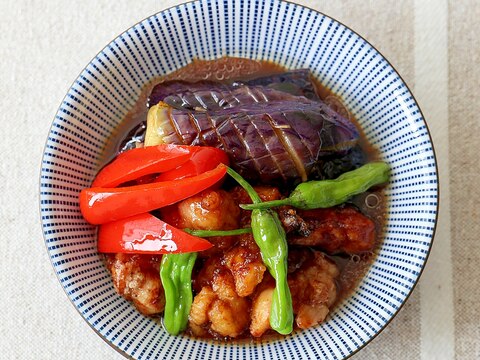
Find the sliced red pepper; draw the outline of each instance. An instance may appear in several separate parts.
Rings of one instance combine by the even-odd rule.
[[[218,164],[222,163],[228,166],[229,164],[229,160],[227,155],[223,150],[212,147],[194,147],[190,160],[182,164],[178,167],[172,170],[162,173],[154,181],[166,181],[175,180],[198,175],[215,168]]]
[[[121,184],[141,177],[147,175],[171,170],[188,161],[191,156],[193,151],[190,147],[184,146],[168,145],[162,144],[162,145],[133,149],[124,152],[120,154],[109,164],[100,171],[93,182],[92,187],[115,187]]]
[[[226,168],[222,163],[214,169],[193,177],[173,181],[169,181],[115,188],[102,188],[96,187],[82,190],[80,194],[80,209],[85,219],[92,224],[100,224],[117,220],[139,214],[148,212],[180,201],[196,194],[220,181],[226,175]]]
[[[98,240],[98,251],[102,253],[121,253],[154,254],[182,253],[202,251],[211,248],[213,245],[206,240],[189,234],[168,224],[149,213],[145,213],[103,224],[99,227]]]

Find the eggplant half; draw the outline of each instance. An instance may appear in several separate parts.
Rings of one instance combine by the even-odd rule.
[[[302,69],[241,82],[227,84],[210,81],[191,83],[183,81],[168,81],[155,86],[149,97],[149,109],[144,139],[145,145],[163,143],[208,146],[218,147],[224,150],[230,158],[232,167],[249,180],[262,183],[285,184],[297,183],[312,178],[324,178],[325,164],[336,158],[349,158],[349,153],[356,147],[359,137],[359,132],[353,123],[336,112],[320,99],[315,92],[308,70]],[[145,128],[145,124],[141,124],[141,130]]]
[[[339,116],[323,103],[303,99],[262,102],[252,106],[240,106],[214,111],[191,111],[174,108],[165,103],[161,102],[150,109],[147,118],[147,131],[144,144],[155,143],[164,143],[220,147],[225,150],[231,160],[232,167],[247,179],[264,183],[281,182],[286,183],[306,181],[317,163],[323,157],[329,157],[333,154],[343,154],[350,150],[357,143],[359,135],[355,125]]]

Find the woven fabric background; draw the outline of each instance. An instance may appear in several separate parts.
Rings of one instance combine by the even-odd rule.
[[[440,173],[440,214],[434,246],[421,280],[406,304],[387,328],[352,359],[480,359],[480,243],[480,214],[476,203],[480,200],[478,145],[480,101],[477,88],[480,83],[480,44],[477,21],[480,16],[480,3],[475,0],[368,0],[306,1],[298,2],[320,11],[346,24],[368,40],[391,62],[412,90],[425,116],[434,141]],[[0,5],[0,135],[1,166],[0,217],[2,227],[0,245],[0,357],[6,359],[122,359],[119,355],[91,330],[67,299],[52,270],[43,242],[38,209],[38,180],[43,147],[56,110],[72,82],[92,57],[117,35],[141,19],[180,2],[171,0],[153,1],[51,1],[1,0]]]

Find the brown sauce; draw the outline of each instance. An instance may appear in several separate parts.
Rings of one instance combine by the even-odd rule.
[[[247,80],[258,77],[284,72],[286,69],[279,65],[271,62],[259,61],[237,58],[223,58],[213,61],[195,60],[190,64],[168,75],[153,79],[145,86],[135,105],[112,136],[108,149],[104,157],[105,162],[109,160],[115,155],[124,136],[133,128],[146,119],[148,109],[146,105],[150,92],[156,84],[169,80],[184,80],[191,81],[210,80],[228,82],[235,80]],[[337,280],[338,292],[336,304],[340,303],[351,294],[365,275],[375,258],[378,249],[383,239],[383,233],[386,205],[385,195],[381,189],[373,189],[352,199],[352,203],[359,208],[362,213],[374,221],[377,235],[376,242],[376,247],[374,251],[360,255],[346,256],[329,256],[337,264],[341,272]],[[340,113],[356,124],[361,134],[360,146],[368,161],[379,159],[379,152],[369,144],[357,122],[351,115],[338,97],[318,82],[314,80],[316,91],[320,98],[336,109]],[[256,340],[260,341],[279,337],[268,333]],[[242,340],[251,340],[249,335]]]

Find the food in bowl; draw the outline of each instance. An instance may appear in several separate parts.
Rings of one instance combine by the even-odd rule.
[[[145,90],[149,95],[143,110],[137,103],[137,113],[129,117],[144,120],[134,126],[119,146],[115,158],[99,172],[91,187],[82,191],[80,198],[82,213],[88,222],[99,225],[98,248],[105,258],[117,292],[132,302],[139,311],[148,316],[163,316],[163,323],[168,333],[177,334],[183,331],[198,337],[229,338],[260,338],[275,334],[289,335],[295,328],[306,329],[323,322],[332,308],[358,284],[375,255],[375,251],[381,242],[385,207],[382,185],[387,183],[389,170],[340,101],[317,83],[306,69],[288,71],[271,63],[235,58],[224,58],[214,61],[197,61],[157,81],[155,86]]]
[[[81,316],[98,335],[122,354],[130,358],[224,358],[255,359],[288,358],[309,359],[313,358],[340,359],[350,356],[362,348],[388,325],[409,297],[423,270],[432,244],[438,209],[438,181],[435,156],[427,125],[411,92],[390,63],[360,35],[328,16],[302,6],[279,0],[253,2],[196,0],[162,11],[135,25],[113,40],[89,62],[68,91],[57,112],[47,139],[42,161],[40,188],[41,222],[48,254],[60,284]],[[348,296],[342,295],[321,324],[279,339],[262,337],[262,341],[234,340],[228,342],[193,338],[185,333],[171,337],[160,323],[160,316],[144,316],[123,297],[117,294],[105,262],[105,256],[98,252],[97,227],[88,224],[80,213],[78,194],[91,183],[100,166],[106,162],[119,140],[147,116],[143,111],[150,91],[144,91],[145,100],[136,101],[146,83],[160,76],[164,76],[197,59],[217,59],[224,55],[272,61],[290,69],[308,68],[320,82],[340,96],[360,125],[365,136],[391,167],[389,185],[383,188],[384,198],[380,199],[380,208],[385,205],[383,239],[376,248],[374,260],[367,263],[368,270]],[[205,72],[216,78],[214,69],[203,63]],[[366,202],[373,207],[378,200],[369,195]],[[331,98],[333,105],[342,113],[342,105]],[[184,80],[195,81],[192,74],[185,74]],[[354,276],[351,272],[343,270],[341,274]],[[153,273],[158,272],[153,261]],[[214,66],[223,67],[221,61]]]

